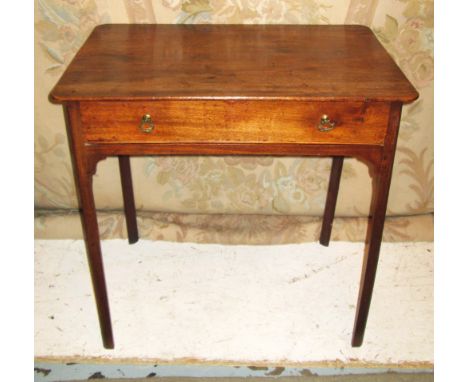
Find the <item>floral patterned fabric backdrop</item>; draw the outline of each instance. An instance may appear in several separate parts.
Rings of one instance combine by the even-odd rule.
[[[35,15],[35,75],[35,203],[37,209],[71,209],[77,206],[62,110],[60,106],[49,103],[48,94],[76,52],[96,25],[104,23],[224,23],[359,24],[370,26],[378,38],[420,93],[420,99],[404,107],[388,210],[388,215],[413,215],[433,212],[433,0],[161,0],[36,0]],[[190,213],[322,215],[331,161],[326,158],[184,157],[131,158],[137,209],[149,211]],[[336,216],[366,216],[369,210],[371,185],[367,167],[356,159],[346,159],[345,163]],[[96,203],[99,209],[120,209],[122,205],[117,159],[111,158],[99,163],[94,183]]]

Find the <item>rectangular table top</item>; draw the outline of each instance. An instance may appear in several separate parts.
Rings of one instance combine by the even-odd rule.
[[[79,51],[51,93],[51,99],[56,102],[106,100],[211,99],[269,99],[325,101],[390,101],[411,102],[419,95],[368,27],[347,25],[314,26],[298,25],[219,25],[105,24],[95,28],[84,45]]]

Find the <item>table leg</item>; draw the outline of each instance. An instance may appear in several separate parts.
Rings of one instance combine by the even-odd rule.
[[[354,326],[352,341],[352,347],[360,346],[362,343],[367,320],[377,268],[384,225],[389,189],[391,174],[391,169],[386,168],[384,172],[375,177],[373,194],[374,194],[371,211],[371,215],[369,218],[366,242],[361,277],[360,288]]]
[[[320,240],[320,244],[324,246],[328,246],[330,240],[332,227],[335,211],[338,193],[343,164],[344,157],[341,156],[333,157],[333,159],[326,201],[321,231]]]
[[[81,121],[79,113],[79,105],[72,103],[64,108],[73,168],[83,231],[83,236],[87,253],[88,262],[96,303],[100,325],[102,339],[104,347],[110,349],[114,348],[114,344],[111,319],[100,244],[99,230],[94,199],[92,182],[98,160],[101,159],[87,153],[81,135]]]
[[[380,159],[371,164],[372,182],[373,189],[370,213],[367,231],[360,285],[353,332],[352,337],[352,346],[357,347],[362,345],[365,330],[369,311],[376,274],[382,238],[390,186],[394,156],[401,112],[401,104],[395,102],[391,107],[388,131]]]
[[[138,230],[136,217],[136,213],[132,180],[130,162],[129,156],[119,156],[119,165],[123,198],[126,223],[128,236],[128,240],[130,244],[136,243],[139,239],[138,234]]]
[[[99,232],[95,206],[92,188],[92,175],[85,176],[77,175],[78,183],[77,188],[81,203],[80,211],[85,243],[87,252],[89,268],[92,281],[100,325],[102,338],[104,347],[110,349],[114,348],[112,328],[103,264],[100,243]]]

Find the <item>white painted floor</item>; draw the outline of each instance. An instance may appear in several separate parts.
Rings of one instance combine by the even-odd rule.
[[[315,243],[274,246],[231,246],[144,241],[129,246],[125,240],[107,240],[102,243],[116,346],[114,350],[103,349],[82,240],[36,240],[35,245],[35,354],[38,359],[100,359],[119,361],[132,359],[141,362],[208,362],[256,364],[273,363],[308,365],[327,361],[360,364],[372,363],[381,364],[433,363],[433,243],[383,243],[379,267],[364,344],[359,349],[350,346],[362,258],[363,244],[333,241],[327,249]]]

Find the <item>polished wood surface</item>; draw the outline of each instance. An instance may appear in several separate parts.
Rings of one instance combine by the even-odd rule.
[[[96,169],[94,158],[87,154],[82,138],[79,111],[76,104],[69,104],[65,109],[65,117],[75,179],[77,193],[82,224],[83,234],[88,260],[89,269],[95,297],[103,344],[105,348],[114,348],[114,343],[111,318],[107,292],[103,262],[100,245],[99,230],[96,213],[96,209],[94,201],[92,180]]]
[[[319,241],[321,245],[327,246],[329,245],[336,206],[342,170],[343,165],[344,157],[340,156],[333,157],[329,183],[322,224],[320,236]]]
[[[102,25],[96,28],[76,56],[51,94],[52,99],[59,102],[78,100],[150,100],[170,98],[184,99],[191,98],[258,98],[320,100],[371,101],[394,101],[409,102],[417,98],[417,93],[388,54],[382,47],[369,28],[362,26],[248,25],[122,25]]]
[[[121,102],[81,102],[80,107],[84,139],[91,142],[152,143],[182,142],[216,142],[267,143],[308,143],[377,144],[383,145],[387,127],[387,116],[389,109],[389,103],[381,102],[346,102],[265,101],[221,101],[217,100],[201,101],[185,101]],[[317,127],[324,113],[337,124],[332,131],[320,132]],[[151,115],[155,127],[151,133],[145,133],[139,128],[142,117],[147,114]]]
[[[418,94],[368,28],[359,26],[129,25],[103,25],[95,29],[50,94],[51,101],[63,103],[90,271],[93,284],[104,347],[112,348],[114,344],[92,185],[98,162],[110,156],[118,156],[129,243],[139,240],[129,156],[150,155],[264,155],[287,156],[332,156],[333,160],[320,240],[323,245],[329,245],[344,157],[357,157],[368,166],[373,182],[373,193],[353,335],[352,346],[360,346],[363,341],[377,268],[402,105],[417,98]],[[320,131],[318,124],[325,113],[336,125],[328,131]],[[146,129],[149,125],[141,125],[142,117],[149,114],[155,129]]]
[[[391,179],[395,151],[400,121],[401,111],[401,105],[393,104],[388,118],[388,133],[386,137],[381,159],[371,167],[373,186],[373,191],[364,254],[359,293],[352,339],[352,346],[361,346],[363,339],[369,311],[376,274],[382,238]]]
[[[127,229],[128,239],[129,243],[132,244],[137,242],[139,238],[137,225],[136,212],[133,188],[131,170],[130,161],[130,157],[123,155],[118,156],[123,199],[124,205],[124,210]]]

